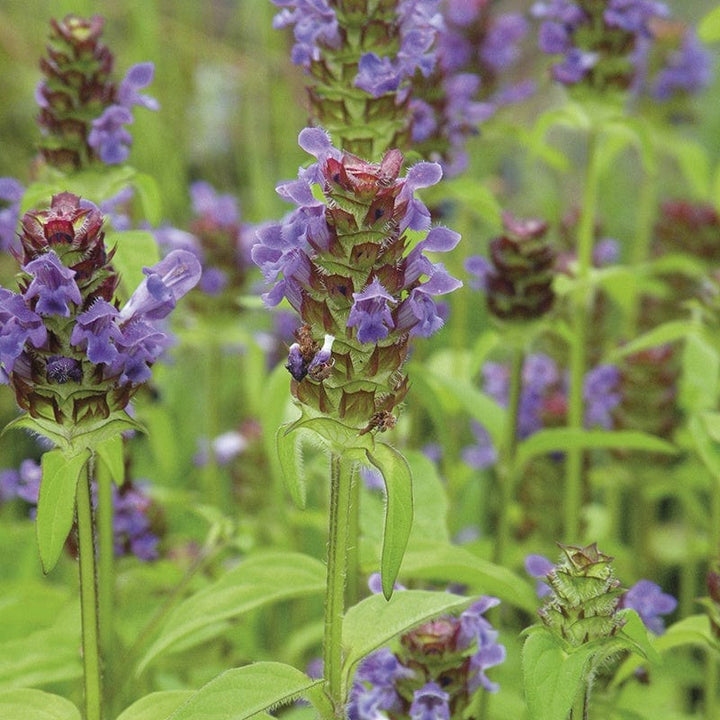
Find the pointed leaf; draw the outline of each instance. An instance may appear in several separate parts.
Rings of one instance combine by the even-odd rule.
[[[300,698],[309,696],[317,702],[322,702],[319,688],[323,684],[323,680],[313,680],[292,666],[274,662],[260,662],[224,672],[206,684],[170,716],[166,720],[246,720],[260,713],[264,713]]]
[[[121,434],[116,434],[96,446],[95,451],[106,467],[113,481],[118,485],[123,483],[125,476],[125,467],[124,458],[123,439]]]
[[[305,509],[306,505],[306,489],[302,467],[302,453],[299,433],[288,429],[290,424],[280,425],[276,433],[276,449],[285,485],[293,501],[298,508]]]
[[[710,43],[720,40],[720,7],[716,7],[707,13],[701,20],[698,26],[698,36],[703,42]]]
[[[379,594],[366,598],[348,610],[344,619],[342,635],[345,652],[343,671],[344,679],[347,685],[357,663],[372,652],[386,645],[395,637],[440,615],[461,611],[473,602],[473,598],[460,596],[445,592],[438,592],[415,590],[397,591],[389,601]]]
[[[74,704],[65,698],[36,689],[14,689],[0,692],[0,717],[9,720],[81,720],[80,712]]]
[[[162,219],[162,197],[157,182],[153,176],[145,173],[136,172],[131,183],[136,192],[142,208],[142,217],[150,226],[155,227],[161,223]]]
[[[618,615],[626,620],[619,637],[627,640],[630,649],[653,663],[661,663],[661,658],[652,641],[654,637],[647,629],[645,625],[636,611],[628,608],[618,611]]]
[[[139,664],[138,673],[162,653],[177,648],[180,644],[210,627],[215,625],[215,636],[225,628],[221,621],[239,617],[252,610],[283,600],[314,595],[321,595],[325,587],[325,567],[323,563],[309,556],[296,553],[263,552],[250,556],[211,585],[189,597],[168,614],[159,635]],[[203,633],[201,637],[206,641],[213,633]]]
[[[639,450],[658,453],[674,454],[679,451],[673,444],[649,434],[639,431],[624,431],[590,430],[574,428],[550,428],[541,430],[527,438],[518,445],[516,456],[516,469],[521,470],[532,457],[553,452],[566,451],[574,448],[593,449],[620,449]]]
[[[48,573],[55,567],[73,523],[77,482],[81,472],[90,456],[90,451],[86,450],[72,457],[67,457],[61,450],[57,449],[42,454],[42,478],[37,508],[36,529],[40,558],[44,573]]]
[[[368,460],[381,472],[386,486],[386,501],[384,531],[381,558],[381,573],[383,594],[387,600],[392,596],[394,583],[397,577],[412,527],[413,513],[412,475],[407,461],[401,453],[385,443],[377,442],[373,451],[366,451]]]
[[[468,586],[470,592],[493,595],[508,603],[533,614],[537,611],[538,603],[534,589],[527,581],[506,568],[495,564],[476,556],[463,547],[447,544],[429,543],[425,545],[414,545],[406,552],[402,566],[402,577],[409,579],[429,580],[460,583]]]
[[[174,690],[170,691],[155,692],[145,696],[124,710],[116,720],[164,720],[184,703],[188,701],[193,694],[191,690]]]
[[[585,683],[590,658],[597,648],[588,645],[582,646],[569,654],[564,651],[550,631],[543,627],[538,627],[531,632],[525,642],[522,655],[522,663],[526,698],[531,720],[566,720],[575,699]]]

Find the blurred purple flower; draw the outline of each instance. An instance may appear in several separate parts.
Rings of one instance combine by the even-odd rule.
[[[667,60],[665,67],[658,73],[652,82],[649,94],[656,99],[664,101],[682,93],[695,93],[699,92],[708,86],[712,78],[712,61],[710,53],[703,47],[694,31],[688,30],[685,34],[680,48],[671,53]]]
[[[656,635],[664,634],[665,629],[664,620],[659,616],[671,613],[677,608],[677,600],[671,595],[663,592],[659,585],[645,579],[639,581],[623,594],[620,599],[620,607],[632,609],[636,611],[647,628]]]
[[[20,205],[24,192],[24,188],[16,179],[9,177],[1,177],[0,182],[0,250],[7,251],[18,246],[17,232],[20,210]]]
[[[553,570],[555,566],[549,559],[544,556],[535,554],[531,554],[525,557],[524,565],[526,572],[532,577],[537,579],[536,592],[538,597],[542,598],[552,593],[550,586],[545,581],[547,574]]]
[[[490,467],[497,461],[497,453],[492,443],[492,441],[485,427],[479,421],[471,420],[471,428],[476,440],[475,445],[467,446],[462,450],[462,458],[463,462],[472,468],[480,470]]]

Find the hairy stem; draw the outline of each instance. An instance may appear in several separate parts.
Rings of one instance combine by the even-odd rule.
[[[588,141],[588,156],[585,183],[582,200],[581,214],[578,231],[577,268],[578,293],[573,308],[573,339],[570,350],[570,379],[568,417],[568,427],[572,429],[582,429],[584,417],[584,401],[583,392],[587,361],[588,325],[593,296],[589,282],[599,190],[599,179],[600,173],[596,131],[591,131]],[[582,484],[584,454],[580,448],[574,447],[567,452],[564,506],[564,535],[566,542],[573,543],[578,541],[581,526]]]
[[[90,486],[90,475],[87,463],[80,476],[77,491],[77,517],[79,564],[83,660],[84,666],[85,720],[101,720],[102,713],[101,665],[99,647],[99,633],[96,576],[96,566]]]
[[[97,582],[98,596],[99,638],[100,654],[103,659],[108,691],[115,687],[112,660],[114,656],[114,607],[115,585],[112,479],[109,471],[102,461],[97,460],[94,464],[94,472],[98,489],[96,518],[97,522],[98,552]]]
[[[341,720],[345,717],[342,681],[342,626],[344,611],[344,595],[347,566],[348,526],[353,479],[353,464],[334,452],[331,457],[329,527],[327,562],[327,581],[326,585],[323,653],[324,673],[328,692],[334,708],[334,718]]]

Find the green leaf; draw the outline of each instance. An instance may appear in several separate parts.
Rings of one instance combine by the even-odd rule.
[[[112,479],[117,485],[121,485],[124,481],[125,477],[124,449],[123,439],[121,434],[117,434],[98,444],[94,450],[106,467]]]
[[[633,651],[640,655],[651,662],[656,664],[661,662],[661,658],[652,641],[652,636],[636,611],[628,608],[619,611],[618,615],[626,620],[619,637],[620,637],[628,640]]]
[[[138,665],[138,673],[164,652],[174,649],[185,640],[206,628],[215,625],[220,633],[223,627],[219,623],[231,618],[237,618],[250,611],[282,600],[321,594],[325,588],[325,567],[323,563],[309,556],[297,553],[264,552],[249,556],[211,585],[189,597],[168,614],[157,638]]]
[[[394,637],[438,616],[463,610],[472,603],[473,598],[464,597],[445,592],[436,592],[417,590],[397,591],[388,602],[382,595],[374,595],[364,599],[349,609],[344,618],[342,635],[345,652],[343,671],[344,680],[346,687],[357,663],[370,653],[388,644]]]
[[[508,569],[476,556],[463,547],[448,544],[428,543],[424,545],[414,545],[406,552],[401,571],[403,578],[462,583],[469,586],[471,592],[497,596],[503,601],[533,614],[537,611],[538,603],[534,589],[528,582]]]
[[[339,421],[326,417],[302,417],[291,425],[285,432],[289,433],[300,429],[314,432],[322,442],[326,444],[330,449],[338,454],[345,454],[350,450],[371,450],[373,446],[373,436],[368,433],[360,435],[357,429],[346,425]]]
[[[705,15],[701,20],[698,26],[697,31],[699,37],[703,42],[710,43],[715,42],[720,40],[720,7],[716,7]]]
[[[381,573],[383,594],[387,600],[392,596],[394,583],[397,577],[412,527],[413,509],[412,473],[407,461],[400,452],[383,442],[377,442],[373,451],[366,451],[368,460],[381,472],[386,486],[386,501],[384,531],[381,558]]]
[[[682,373],[680,397],[680,402],[683,407],[693,411],[712,409],[716,408],[718,389],[718,374],[720,370],[720,359],[716,350],[698,331],[688,335],[684,346],[682,360]]]
[[[164,720],[184,703],[193,695],[193,691],[187,690],[174,690],[170,691],[155,692],[145,696],[124,710],[116,720]]]
[[[36,689],[17,689],[0,692],[0,717],[9,720],[81,720],[80,712],[74,704],[65,698]]]
[[[324,681],[311,679],[292,666],[274,662],[259,662],[224,672],[205,685],[170,716],[166,720],[245,720],[292,702],[301,697],[309,697],[327,710],[328,703],[324,701],[319,690]]]
[[[136,192],[141,205],[143,219],[147,221],[153,227],[159,225],[162,219],[162,197],[157,183],[153,177],[145,173],[138,172],[133,176],[132,185]]]
[[[616,431],[570,428],[547,428],[539,431],[529,437],[518,445],[516,455],[516,467],[519,471],[535,456],[576,448],[589,449],[625,449],[670,454],[679,452],[673,444],[649,434],[639,431]]]
[[[696,451],[699,457],[703,463],[710,472],[716,483],[720,482],[720,444],[712,437],[708,431],[706,422],[704,422],[703,414],[695,414],[690,417],[688,424],[689,433]]]
[[[117,293],[121,302],[125,302],[145,277],[142,271],[143,267],[151,266],[159,261],[159,252],[157,243],[151,232],[139,230],[131,230],[120,232],[112,231],[107,233],[105,243],[108,248],[116,247],[112,262],[120,277],[120,282]]]
[[[590,658],[597,649],[593,646],[584,645],[569,654],[565,652],[551,632],[543,627],[536,627],[528,636],[523,647],[522,660],[525,693],[531,720],[565,720],[577,696],[584,686]]]
[[[681,321],[677,320],[664,323],[641,335],[614,351],[611,356],[611,360],[616,361],[623,357],[648,349],[656,347],[683,339],[693,330],[692,325],[684,320]]]
[[[82,470],[90,456],[90,451],[86,450],[69,458],[59,448],[44,453],[42,457],[42,478],[38,502],[36,529],[38,545],[43,572],[47,574],[53,569],[59,558],[73,523],[77,482]]]
[[[306,505],[306,489],[302,464],[302,452],[300,434],[292,431],[290,424],[280,425],[276,433],[276,449],[285,485],[293,501],[298,508],[305,509]]]

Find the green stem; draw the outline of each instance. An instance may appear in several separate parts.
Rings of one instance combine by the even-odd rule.
[[[327,561],[327,581],[326,585],[323,656],[324,666],[324,675],[327,685],[327,690],[334,708],[334,718],[341,720],[345,717],[342,681],[342,626],[344,611],[344,594],[347,563],[348,531],[348,521],[353,479],[353,465],[334,452],[331,457],[331,478],[329,520],[329,531]]]
[[[87,464],[80,475],[77,491],[77,515],[82,635],[82,642],[84,669],[85,703],[85,720],[101,720],[102,714],[101,708],[102,702],[101,677],[96,579],[96,563],[93,530],[93,521],[90,490],[90,476]]]
[[[500,449],[500,461],[498,465],[498,476],[500,495],[500,503],[493,560],[497,564],[503,564],[507,547],[510,539],[510,513],[512,504],[514,500],[514,487],[515,479],[514,464],[517,439],[518,413],[522,388],[522,373],[524,361],[524,351],[519,347],[514,347],[512,351],[510,374],[509,403],[507,410],[502,447]]]
[[[348,524],[347,571],[345,598],[346,607],[350,607],[360,601],[361,591],[361,581],[359,557],[360,527],[360,483],[356,477],[351,485],[351,491]]]
[[[568,415],[568,428],[582,430],[584,417],[584,404],[583,391],[587,360],[588,323],[593,296],[589,283],[595,224],[598,204],[600,170],[596,131],[591,130],[588,140],[588,156],[578,235],[577,262],[578,297],[573,307],[573,339],[570,351],[570,381]],[[566,542],[572,543],[577,542],[580,534],[582,499],[582,483],[584,452],[578,447],[568,450],[566,461],[566,476],[564,506],[564,533]]]
[[[115,687],[114,679],[114,668],[112,660],[115,656],[114,647],[114,607],[115,585],[113,514],[112,489],[112,479],[108,469],[102,461],[97,460],[93,466],[98,489],[96,518],[97,524],[98,550],[97,585],[98,594],[99,638],[100,654],[104,662],[105,675],[107,680],[106,686],[109,691]]]

